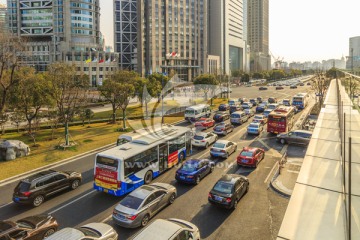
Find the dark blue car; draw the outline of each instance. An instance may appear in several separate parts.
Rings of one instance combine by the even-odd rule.
[[[262,103],[256,107],[256,111],[257,113],[262,112],[264,112],[265,109],[267,109],[267,104],[263,103]]]
[[[213,172],[215,164],[211,161],[207,159],[192,159],[185,162],[184,163],[181,168],[176,171],[175,179],[180,182],[198,184],[202,178],[203,178],[208,174],[212,172]]]

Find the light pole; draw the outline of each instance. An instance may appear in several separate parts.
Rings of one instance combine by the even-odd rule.
[[[164,97],[164,88],[163,75],[162,77],[162,86],[161,97],[161,101],[162,115],[161,123],[164,124],[164,107],[163,103]]]
[[[227,83],[227,89],[228,95],[228,99],[230,99],[230,85],[231,71],[231,65],[232,61],[233,60],[229,59],[229,77]]]

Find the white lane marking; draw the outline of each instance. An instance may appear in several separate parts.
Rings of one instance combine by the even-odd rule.
[[[0,206],[0,209],[5,207],[13,203],[14,202],[11,202],[7,203],[3,205]]]
[[[107,217],[103,220],[100,222],[104,223],[108,221],[112,218],[112,215],[111,215]]]
[[[264,181],[264,183],[266,183],[270,177],[276,167],[278,167],[278,163],[279,165],[278,161],[276,161],[273,167],[269,173]]]
[[[224,172],[227,171],[232,168],[235,164],[234,162],[232,163],[230,165],[229,164],[225,170],[224,168]]]
[[[95,190],[93,190],[84,195],[62,206],[48,213],[51,214],[52,214],[68,206],[85,197],[86,197],[91,194],[97,191]]]

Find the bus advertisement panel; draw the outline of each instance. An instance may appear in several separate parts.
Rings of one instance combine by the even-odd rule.
[[[186,157],[186,155],[191,146],[191,129],[186,127],[172,126],[171,128],[163,129],[149,133],[149,135],[143,135],[134,139],[133,141],[105,151],[96,155],[94,170],[94,189],[117,196],[121,196],[136,189],[142,185],[150,182],[166,170],[183,161]]]
[[[279,107],[273,111],[268,115],[267,130],[267,132],[278,134],[279,133],[288,132],[293,127],[294,121],[294,116],[295,112],[293,107]]]

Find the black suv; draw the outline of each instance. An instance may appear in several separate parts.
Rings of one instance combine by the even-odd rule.
[[[13,201],[16,203],[20,203],[31,204],[35,207],[40,206],[44,202],[45,198],[59,192],[69,188],[74,190],[80,185],[82,178],[81,173],[69,171],[63,172],[52,170],[49,170],[40,172],[20,181],[19,184],[15,187],[13,195]]]
[[[214,115],[213,120],[216,122],[220,122],[230,119],[230,116],[229,112],[223,111],[219,111]]]

